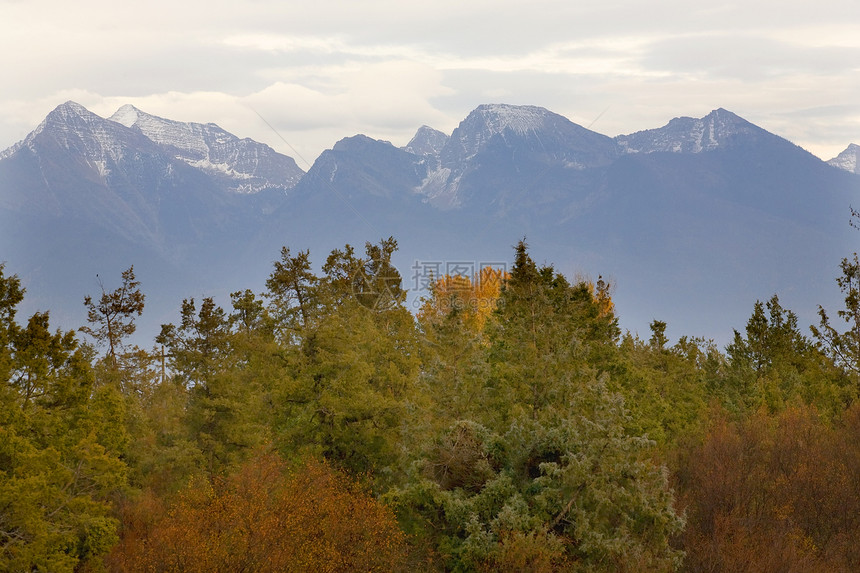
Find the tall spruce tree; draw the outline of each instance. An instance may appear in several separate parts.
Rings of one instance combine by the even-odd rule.
[[[526,411],[535,420],[543,410],[566,403],[571,392],[590,368],[601,367],[602,357],[614,353],[618,334],[617,320],[606,301],[605,284],[597,294],[593,286],[583,281],[572,285],[549,265],[539,268],[529,256],[526,241],[520,241],[516,248],[514,264],[509,279],[504,282],[497,311],[488,328],[493,390],[498,400],[498,410],[503,416],[515,417]]]

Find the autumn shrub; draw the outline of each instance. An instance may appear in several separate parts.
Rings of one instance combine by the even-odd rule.
[[[860,566],[860,557],[854,543],[860,533],[860,440],[860,407],[855,405],[833,424],[824,422],[815,408],[804,406],[789,408],[775,416],[762,411],[741,422],[730,421],[725,416],[717,417],[703,442],[690,448],[676,475],[680,499],[687,512],[687,527],[679,539],[686,553],[685,568],[690,571],[856,571]]]
[[[253,459],[228,478],[193,482],[168,505],[146,495],[124,511],[122,539],[109,558],[108,565],[114,571],[141,572],[148,571],[223,572],[314,571],[390,571],[402,569],[406,552],[405,539],[391,512],[346,477],[323,462],[308,460],[291,472],[276,455],[266,454]]]

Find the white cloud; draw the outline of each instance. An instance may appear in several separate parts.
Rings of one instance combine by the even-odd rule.
[[[223,45],[248,50],[254,50],[278,52],[301,52],[305,51],[325,54],[336,53],[344,53],[348,51],[347,47],[342,39],[333,37],[303,36],[291,36],[267,34],[244,34],[242,35],[228,36],[222,40]]]
[[[336,139],[360,133],[370,134],[374,137],[392,140],[395,144],[404,145],[421,124],[434,124],[453,129],[451,119],[432,105],[432,98],[452,93],[450,89],[441,84],[443,74],[427,66],[407,61],[390,61],[376,64],[349,64],[330,69],[315,69],[317,74],[330,78],[326,89],[312,89],[291,81],[276,82],[264,89],[241,99],[243,103],[256,111],[294,147],[306,149],[305,158],[311,160],[323,149],[332,146]]]

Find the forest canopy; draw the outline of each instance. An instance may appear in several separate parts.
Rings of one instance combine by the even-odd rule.
[[[754,304],[749,319],[725,349],[698,337],[668,341],[665,322],[654,319],[648,341],[620,330],[608,283],[573,279],[533,260],[525,240],[516,245],[510,270],[479,269],[474,276],[435,276],[417,314],[408,312],[401,276],[390,260],[398,244],[392,237],[357,250],[349,245],[334,250],[316,267],[310,253],[283,247],[262,292],[236,291],[225,308],[210,297],[182,300],[176,322],[165,325],[148,350],[129,343],[146,298],[132,266],[119,277],[119,286],[84,298],[89,320],[78,332],[52,329],[48,311],[20,320],[15,311],[26,295],[17,276],[0,274],[0,569],[11,571],[395,571],[770,571],[860,570],[860,438],[860,408],[856,401],[860,371],[860,300],[857,256],[843,260],[837,282],[845,297],[844,309],[820,309],[820,322],[806,334],[776,296]]]

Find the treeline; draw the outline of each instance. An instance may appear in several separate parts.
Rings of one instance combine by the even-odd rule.
[[[176,323],[165,325],[149,351],[127,344],[145,296],[130,267],[117,288],[85,299],[89,320],[79,334],[51,329],[47,312],[19,322],[15,309],[25,295],[17,277],[0,274],[0,569],[12,571],[853,571],[860,569],[860,456],[860,262],[844,259],[839,284],[846,302],[833,318],[822,308],[820,324],[806,337],[777,297],[755,304],[747,325],[723,351],[707,340],[683,338],[670,347],[663,322],[654,320],[648,341],[620,331],[607,283],[576,281],[534,263],[524,242],[517,245],[510,273],[485,268],[475,277],[436,277],[417,316],[407,311],[401,277],[390,261],[397,242],[387,238],[359,253],[349,246],[331,252],[317,275],[308,252],[283,249],[262,293],[235,292],[226,310],[210,298],[184,300]]]

